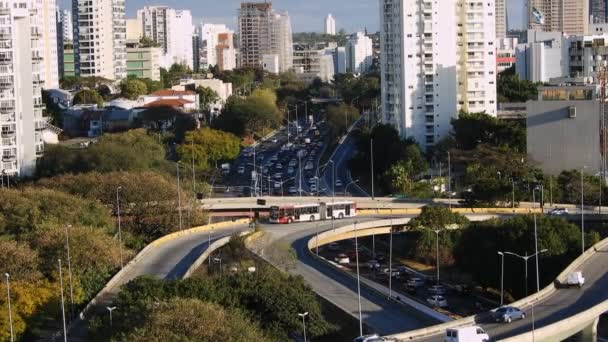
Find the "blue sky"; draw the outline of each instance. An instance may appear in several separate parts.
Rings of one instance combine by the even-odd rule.
[[[287,10],[291,16],[293,32],[310,31],[322,31],[324,23],[324,18],[328,13],[332,13],[336,19],[338,29],[343,28],[348,32],[363,30],[366,26],[370,32],[378,30],[379,14],[379,0],[273,0],[273,7],[282,10]],[[159,0],[155,1],[145,0],[126,0],[127,12],[127,17],[134,17],[137,9],[147,5],[167,5],[177,9],[190,9],[196,22],[224,23],[234,28],[236,24],[236,13],[241,1],[237,0]],[[520,16],[515,12],[521,12],[523,0],[507,0],[510,13],[510,20],[511,26],[519,26],[521,22]],[[69,8],[72,0],[57,0],[60,8]]]

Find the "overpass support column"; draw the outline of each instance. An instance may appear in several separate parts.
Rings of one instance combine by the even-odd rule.
[[[585,342],[596,342],[598,341],[597,336],[598,338],[598,329],[599,317],[597,317],[588,325],[574,336],[576,341]]]

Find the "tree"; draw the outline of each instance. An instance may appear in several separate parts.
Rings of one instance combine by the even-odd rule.
[[[0,248],[3,252],[0,255],[0,269],[7,273],[9,273],[12,281],[18,281],[31,282],[42,279],[42,274],[38,271],[38,265],[39,259],[37,251],[33,250],[25,243],[6,239],[7,240],[0,240]]]
[[[336,136],[344,134],[349,126],[351,125],[359,118],[360,114],[357,108],[344,104],[334,105],[328,107],[326,116],[328,125],[333,135]]]
[[[247,319],[245,315],[235,310],[227,310],[216,304],[193,299],[182,299],[176,298],[168,301],[159,303],[154,307],[150,307],[145,314],[144,323],[126,336],[126,340],[138,342],[159,341],[233,341],[237,342],[256,341],[274,341],[265,335],[258,325]]]
[[[251,96],[244,99],[234,96],[230,97],[226,105],[222,114],[214,122],[215,127],[242,137],[256,134],[263,135],[269,129],[277,128],[282,120],[282,116],[277,107],[276,102],[277,99],[275,94],[272,90],[264,89],[256,89]]]
[[[208,87],[198,87],[196,90],[199,96],[200,110],[203,113],[209,113],[211,110],[211,106],[221,100],[220,99],[219,95],[212,89]]]
[[[160,47],[160,44],[156,43],[153,39],[145,35],[140,38],[139,42],[142,47]]]
[[[534,83],[527,80],[520,80],[518,76],[512,73],[508,69],[506,71],[498,75],[497,88],[498,102],[524,102],[535,99],[538,95],[538,83]]]
[[[121,133],[109,134],[104,134],[97,143],[91,145],[85,149],[75,149],[63,146],[50,146],[45,150],[45,154],[38,162],[37,177],[48,177],[65,173],[79,173],[92,171],[107,172],[122,170],[126,171],[137,170],[141,171],[153,169],[170,170],[168,163],[165,159],[165,148],[155,137],[147,134],[142,128]]]
[[[97,104],[98,108],[103,108],[104,101],[97,91],[90,89],[83,89],[76,93],[73,98],[73,104]]]
[[[188,132],[186,134],[184,143],[178,147],[177,151],[180,156],[181,160],[189,161],[194,159],[200,169],[204,170],[209,168],[211,163],[227,160],[231,160],[236,158],[240,151],[240,139],[233,135],[233,134],[205,127],[201,129]]]
[[[137,79],[132,79],[128,78],[122,82],[120,86],[121,88],[121,95],[129,99],[134,100],[140,96],[148,93],[147,84]]]
[[[453,134],[457,148],[464,150],[471,150],[480,144],[486,144],[497,147],[507,147],[521,153],[526,153],[526,132],[525,128],[511,122],[506,122],[483,113],[471,113],[461,112],[457,119],[452,119]]]
[[[192,71],[187,65],[175,63],[167,70],[163,68],[160,69],[161,79],[161,83],[164,88],[169,88],[176,84],[181,79],[187,76],[192,74]]]

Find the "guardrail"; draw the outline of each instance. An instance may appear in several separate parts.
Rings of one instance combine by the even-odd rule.
[[[523,308],[542,300],[553,294],[556,291],[555,282],[562,282],[570,272],[579,267],[593,256],[599,250],[608,246],[608,238],[599,242],[576,259],[559,275],[555,281],[547,286],[539,292],[510,304],[512,306]],[[489,314],[487,313],[467,317],[459,320],[430,327],[388,336],[386,338],[398,340],[411,340],[439,334],[450,328],[456,328],[475,324],[481,318]],[[528,339],[524,339],[525,334],[508,339],[509,342],[526,340],[531,340],[531,332]],[[544,328],[561,324],[561,323],[555,323]],[[596,307],[588,310],[592,310]]]
[[[92,308],[99,304],[105,297],[111,295],[111,291],[126,277],[135,264],[145,257],[147,253],[158,246],[180,237],[210,230],[220,229],[236,225],[248,223],[249,219],[240,219],[238,220],[221,222],[197,227],[169,234],[162,237],[150,243],[144,248],[107,282],[102,290],[100,290],[97,294],[85,307],[79,314],[77,318],[70,326],[76,325],[82,321]]]
[[[323,242],[323,244],[340,239],[344,236],[354,236],[356,230],[357,236],[361,237],[379,233],[378,229],[381,229],[380,233],[389,233],[391,223],[394,225],[406,224],[411,218],[397,218],[392,220],[388,219],[350,224],[334,229],[323,232],[309,239],[307,245],[307,252],[320,261],[336,269],[352,278],[357,279],[354,275],[340,266],[328,260],[313,253],[312,249],[317,247],[317,243]],[[429,318],[441,322],[449,321],[451,318],[436,311],[402,294],[392,291],[399,295],[399,301],[394,295],[392,299],[399,303],[412,307],[414,309],[427,319]],[[362,277],[361,283],[370,289],[384,296],[388,297],[388,288]]]

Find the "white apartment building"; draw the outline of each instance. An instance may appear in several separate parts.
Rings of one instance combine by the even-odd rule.
[[[340,46],[342,47],[336,47],[333,56],[334,54],[334,69],[335,73],[339,74],[343,74],[347,72],[347,64],[346,47]]]
[[[44,25],[43,12],[51,5],[52,18],[55,14],[54,2],[46,0],[7,0],[1,0],[0,5],[0,150],[1,154],[0,171],[14,176],[29,176],[34,173],[37,157],[41,156],[44,150],[42,139],[42,131],[47,125],[42,115],[44,106],[41,96],[41,90],[44,85],[45,68],[44,64],[45,48],[43,29]]]
[[[61,28],[64,42],[65,41],[73,41],[72,14],[70,10],[66,9],[61,9],[58,14],[58,18],[61,24]]]
[[[37,25],[42,35],[40,42],[43,56],[42,65],[41,76],[44,81],[42,85],[44,89],[59,88],[58,52],[56,12],[56,0],[35,0],[35,14]]]
[[[126,36],[128,41],[138,40],[139,41],[143,36],[143,28],[140,21],[136,18],[129,18],[131,19],[126,19]]]
[[[236,51],[234,47],[234,32],[225,25],[221,24],[213,24],[208,23],[199,25],[199,35],[201,38],[202,47],[201,48],[201,67],[206,68],[217,65],[219,66],[220,70],[233,70],[236,66]]]
[[[346,45],[347,67],[347,71],[357,74],[368,72],[372,65],[373,61],[373,46],[372,39],[366,36],[364,32],[358,32],[350,37]]]
[[[496,39],[501,39],[506,38],[506,33],[508,29],[507,26],[507,15],[506,0],[495,0],[495,14],[496,26]]]
[[[293,68],[298,78],[305,82],[311,83],[317,78],[321,79],[324,82],[331,82],[334,77],[334,58],[333,54],[336,48],[314,47],[310,47],[303,44],[294,44]]]
[[[520,79],[535,82],[548,82],[552,78],[562,77],[568,75],[568,47],[567,38],[562,32],[547,32],[535,30],[527,30],[527,43],[523,44],[518,44],[516,48],[516,72]]]
[[[163,67],[168,68],[174,63],[186,65],[193,69],[193,59],[192,38],[194,31],[191,13],[189,10],[177,10],[164,6],[145,6],[144,8],[137,11],[137,18],[142,28],[142,32],[143,36],[150,37],[163,48],[164,58]]]
[[[97,76],[113,80],[119,80],[126,77],[126,35],[125,0],[73,0],[74,40],[74,54],[76,75],[84,77]]]
[[[252,67],[256,68],[269,66],[268,70],[278,70],[278,72],[285,72],[292,68],[293,59],[292,34],[290,18],[287,12],[279,12],[272,9],[272,4],[267,2],[261,3],[243,2],[239,11],[240,67]]]
[[[451,131],[450,121],[457,116],[460,110],[472,112],[485,112],[490,115],[496,115],[496,78],[494,0],[478,1],[450,0],[382,0],[380,8],[381,84],[383,122],[391,124],[397,129],[402,137],[413,138],[425,149],[435,144]]]
[[[336,35],[336,23],[335,18],[331,15],[333,14],[327,14],[329,15],[325,18],[324,33],[330,35]]]
[[[497,39],[496,46],[496,68],[498,73],[499,73],[515,65],[516,61],[516,48],[518,44],[518,38],[512,37],[506,38]]]

